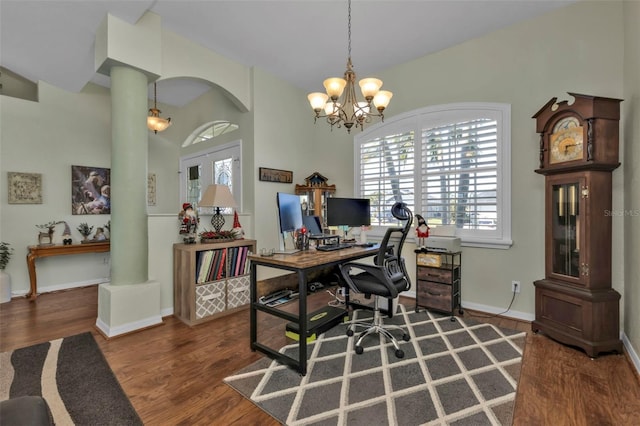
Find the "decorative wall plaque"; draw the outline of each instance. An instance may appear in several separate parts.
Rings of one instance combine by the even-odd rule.
[[[8,172],[8,204],[42,204],[42,174],[38,173],[30,173]]]

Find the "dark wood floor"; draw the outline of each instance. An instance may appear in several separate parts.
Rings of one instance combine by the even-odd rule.
[[[96,331],[97,286],[40,295],[35,304],[21,297],[0,305],[0,352],[88,331],[92,331],[110,365],[146,425],[278,425],[274,420],[222,382],[223,378],[258,359],[263,355],[249,351],[249,314],[244,311],[191,328],[172,317],[164,318],[164,325],[107,340]],[[481,313],[465,312],[479,320],[528,332],[521,376],[516,401],[514,425],[640,425],[640,379],[625,355],[608,355],[592,360],[582,352],[559,344],[541,335],[531,334],[529,323],[502,318],[481,318]],[[318,292],[314,297],[310,310],[324,304],[330,295]],[[269,337],[270,345],[277,346],[286,343],[281,330]],[[412,301],[406,300],[405,306],[413,306]]]

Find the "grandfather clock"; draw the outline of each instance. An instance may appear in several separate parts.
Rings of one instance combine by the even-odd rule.
[[[575,100],[571,105],[566,101],[557,102],[554,97],[533,116],[536,121],[536,129],[540,136],[539,169],[534,171],[545,176],[545,278],[535,281],[535,319],[532,324],[533,332],[539,331],[560,342],[581,348],[592,358],[603,352],[622,351],[622,344],[619,338],[619,304],[620,294],[611,288],[612,252],[612,172],[618,167],[620,99],[616,99],[569,93]]]

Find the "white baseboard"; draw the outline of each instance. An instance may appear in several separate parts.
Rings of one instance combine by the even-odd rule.
[[[125,324],[115,327],[110,327],[99,318],[97,319],[96,323],[96,327],[101,330],[104,335],[108,337],[113,337],[124,334],[129,333],[162,323],[163,321],[161,316],[155,316],[130,323]]]
[[[98,278],[90,280],[67,283],[58,284],[49,286],[38,286],[37,291],[38,294],[70,289],[84,287],[92,285],[96,285],[110,282],[109,276],[104,278]],[[20,291],[12,292],[12,297],[16,297],[25,296],[31,290],[24,290]]]
[[[463,300],[461,303],[463,309],[469,309],[491,314],[499,314],[504,317],[516,319],[526,321],[532,321],[535,319],[535,315],[533,313],[529,313],[511,310],[505,312],[505,307],[497,307],[485,305],[469,302]],[[401,296],[416,299],[415,291],[402,292]]]
[[[530,322],[535,319],[535,315],[531,313],[524,312],[512,310],[511,309],[505,312],[505,308],[501,307],[496,307],[485,305],[462,301],[463,309],[469,309],[483,312],[501,316]]]
[[[640,357],[631,344],[628,338],[623,331],[621,334],[621,339],[626,350],[637,372],[640,374]]]

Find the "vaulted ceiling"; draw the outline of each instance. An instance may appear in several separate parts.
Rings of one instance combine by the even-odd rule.
[[[346,66],[347,53],[347,0],[259,0],[255,1],[181,0],[0,0],[0,65],[33,81],[41,80],[69,91],[79,91],[90,81],[106,86],[110,84],[108,77],[97,74],[94,69],[94,44],[96,31],[107,12],[133,25],[148,10],[161,16],[163,27],[244,65],[259,67],[309,92],[323,90],[322,82],[326,77],[342,76]],[[449,47],[573,3],[578,0],[352,0],[352,60],[358,77],[371,76],[384,69]],[[158,82],[158,101],[178,106],[184,105],[208,89],[205,83],[182,79]]]

